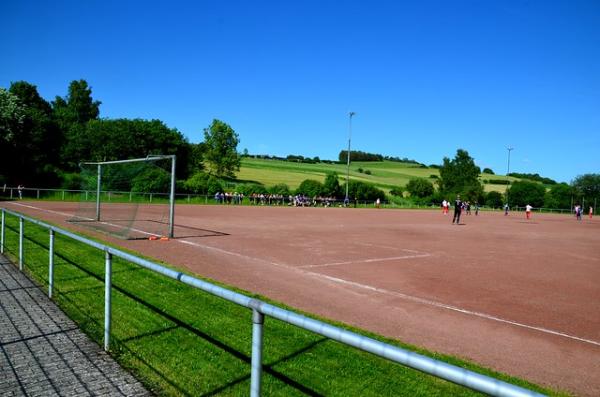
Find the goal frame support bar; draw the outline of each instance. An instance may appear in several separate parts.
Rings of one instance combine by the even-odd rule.
[[[102,165],[118,164],[134,162],[149,161],[164,159],[171,159],[171,180],[169,206],[169,229],[168,238],[174,238],[174,222],[175,210],[174,206],[175,200],[175,188],[176,180],[175,176],[176,162],[176,155],[148,155],[147,157],[143,158],[132,159],[101,162],[82,162],[81,165],[97,165],[98,169],[97,183],[96,210],[96,221],[100,221],[100,211],[101,209],[100,200],[102,172]]]

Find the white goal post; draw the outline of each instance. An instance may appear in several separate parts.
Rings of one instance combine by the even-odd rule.
[[[102,181],[102,167],[105,165],[119,164],[137,162],[144,162],[161,160],[166,159],[171,159],[171,176],[169,200],[169,210],[168,233],[169,238],[174,238],[174,222],[175,210],[174,206],[175,200],[175,187],[176,181],[175,177],[176,159],[176,155],[148,155],[147,157],[134,159],[112,161],[100,162],[82,162],[81,165],[97,165],[96,209],[95,220],[99,222],[101,219],[101,203]]]

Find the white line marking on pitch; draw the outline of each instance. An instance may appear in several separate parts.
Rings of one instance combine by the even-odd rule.
[[[28,208],[47,212],[56,214],[67,217],[73,217],[73,215],[57,211],[47,209],[43,209],[38,207],[27,205],[19,203],[11,203],[11,204]],[[107,222],[102,221],[97,223],[105,225],[123,229],[128,227]],[[156,235],[151,233],[138,229],[132,227],[131,230],[150,236]],[[86,217],[76,216],[89,221],[95,221],[94,219]]]
[[[175,240],[185,244],[207,249],[249,260],[256,261],[284,268],[317,278],[324,279],[340,284],[348,285],[367,290],[404,299],[409,301],[439,308],[453,311],[472,316],[486,319],[541,332],[599,346],[600,342],[575,336],[541,327],[533,326],[509,320],[479,312],[473,311],[442,303],[402,293],[379,288],[338,278],[329,276],[323,274],[305,270],[298,267],[288,265],[269,261],[259,258],[252,257],[242,254],[185,240]]]
[[[375,258],[362,260],[352,261],[339,262],[320,264],[309,265],[299,266],[301,268],[314,268],[336,266],[341,265],[356,264],[367,263],[382,262],[396,260],[408,259],[428,257],[432,255],[426,253],[422,253],[424,254],[410,255],[381,258]]]
[[[359,288],[375,292],[400,298],[417,303],[423,304],[434,307],[453,311],[472,316],[515,326],[540,332],[566,338],[573,340],[598,346],[600,346],[600,342],[575,336],[541,327],[533,326],[478,312],[464,309],[454,306],[398,292],[375,287],[305,270],[292,266],[269,261],[259,258],[252,257],[242,254],[181,239],[175,239],[174,241],[184,244],[206,249],[248,260],[260,262],[284,268],[313,277],[323,279],[340,284],[348,285]],[[64,214],[59,212],[26,205],[13,203],[14,204],[30,208],[53,213],[70,216],[70,214]]]

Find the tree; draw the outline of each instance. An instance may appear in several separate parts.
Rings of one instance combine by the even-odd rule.
[[[378,197],[381,201],[385,199],[385,193],[380,189],[369,183],[362,182],[358,181],[350,181],[349,186],[349,197],[357,200],[372,201],[376,200]]]
[[[271,194],[275,194],[285,196],[289,196],[290,194],[290,189],[287,184],[282,183],[271,186],[267,191]]]
[[[99,107],[101,102],[92,100],[92,89],[88,85],[87,81],[83,80],[73,81],[69,85],[67,98],[56,97],[53,105],[56,116],[63,124],[61,126],[67,129],[72,124],[84,124],[99,117]]]
[[[465,150],[459,149],[453,161],[446,157],[443,160],[443,164],[440,168],[440,175],[439,186],[441,191],[445,194],[449,195],[462,194],[464,200],[475,201],[480,200],[483,196],[483,187],[478,179],[480,172],[480,168],[475,165],[474,161]]]
[[[485,205],[494,208],[502,207],[504,199],[502,194],[496,191],[490,191],[485,197]]]
[[[325,180],[323,184],[323,188],[322,195],[329,197],[341,197],[341,188],[339,183],[338,174],[335,172],[331,172],[326,175]]]
[[[488,168],[484,168],[482,172],[482,173],[494,175],[495,174],[492,169]]]
[[[591,203],[600,199],[600,174],[590,174],[592,173],[578,176],[573,180],[571,184],[576,194],[576,198],[579,202],[580,199],[582,204],[583,200],[587,203]]]
[[[406,190],[409,192],[412,197],[423,198],[430,196],[434,193],[434,189],[433,184],[424,178],[414,178],[410,180],[406,186]]]
[[[532,205],[534,207],[542,207],[544,204],[544,198],[546,191],[545,187],[538,183],[526,181],[516,181],[511,186],[509,190],[510,205],[524,206],[528,204]]]
[[[58,165],[59,151],[62,141],[62,135],[52,116],[52,109],[49,103],[40,96],[36,86],[24,81],[19,81],[11,84],[9,91],[16,97],[23,110],[23,117],[21,127],[15,130],[13,136],[13,146],[11,151],[2,155],[9,157],[13,171],[11,172],[13,179],[17,178],[19,183],[33,183],[39,186],[56,186],[58,181],[56,171]]]
[[[209,164],[212,171],[218,176],[235,177],[234,172],[239,170],[240,166],[240,158],[237,152],[237,146],[239,143],[239,137],[229,125],[219,120],[215,119],[209,127],[204,129],[205,141],[205,152],[204,156],[205,160]]]
[[[68,170],[77,170],[78,161],[91,159],[88,154],[92,147],[86,136],[87,133],[86,126],[89,121],[98,119],[100,102],[92,100],[92,89],[85,80],[74,81],[70,83],[67,96],[63,98],[57,95],[52,104],[54,118],[58,124],[65,138],[64,144],[61,150],[61,163],[64,168]]]
[[[1,184],[10,181],[13,159],[12,155],[15,147],[15,137],[19,136],[22,129],[25,117],[25,111],[17,96],[0,87],[0,154],[0,180]]]
[[[561,183],[552,186],[550,190],[546,194],[544,200],[544,206],[548,208],[562,209],[566,209],[570,208],[571,204],[571,200],[573,197],[573,188],[565,183]]]
[[[321,195],[323,190],[323,184],[315,180],[307,179],[302,182],[296,190],[296,194],[302,194],[311,197],[315,197]]]

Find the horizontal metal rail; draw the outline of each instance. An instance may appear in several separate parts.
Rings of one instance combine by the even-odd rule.
[[[260,383],[262,344],[262,315],[269,316],[295,326],[378,356],[468,388],[494,396],[510,397],[543,396],[539,393],[484,375],[453,365],[346,330],[267,303],[210,283],[109,246],[89,239],[14,211],[2,208],[2,235],[4,235],[5,221],[4,212],[47,229],[53,234],[57,233],[102,251],[106,253],[107,269],[110,269],[110,256],[118,257],[132,263],[229,301],[253,310],[253,343],[251,395],[256,396],[260,395]],[[104,320],[108,325],[105,329],[110,330],[110,318]],[[103,342],[108,350],[108,334]],[[106,309],[106,316],[110,316],[110,308]]]

